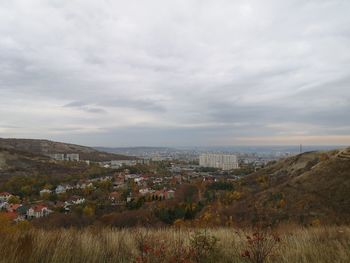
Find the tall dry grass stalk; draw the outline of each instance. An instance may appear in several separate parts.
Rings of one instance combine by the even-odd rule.
[[[195,262],[193,255],[198,252],[191,247],[196,236],[195,230],[187,229],[159,229],[155,230],[143,229],[125,229],[121,230],[108,228],[87,228],[82,230],[74,229],[46,230],[32,229],[23,232],[1,233],[0,244],[0,263],[43,263],[47,262],[62,263],[132,262]],[[296,262],[300,263],[321,262],[350,262],[350,227],[318,227],[306,228],[285,226],[287,227],[277,229],[281,242],[267,262]],[[252,231],[244,231],[231,228],[220,228],[201,231],[200,240],[195,240],[196,244],[203,241],[203,236],[214,237],[218,240],[215,245],[215,254],[201,253],[207,258],[201,258],[201,262],[245,262],[241,255],[246,247],[244,236]],[[143,261],[139,260],[143,252]],[[145,241],[140,241],[141,236]]]

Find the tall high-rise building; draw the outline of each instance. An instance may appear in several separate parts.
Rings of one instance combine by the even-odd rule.
[[[236,155],[232,154],[212,154],[208,153],[210,154],[204,154],[200,155],[199,162],[200,166],[204,167],[208,167],[217,168],[224,170],[238,169],[239,168],[238,159]]]

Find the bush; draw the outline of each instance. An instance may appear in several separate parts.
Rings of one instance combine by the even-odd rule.
[[[257,263],[263,263],[267,261],[267,259],[273,255],[278,245],[279,245],[280,239],[277,235],[272,234],[268,229],[264,229],[260,227],[257,227],[254,232],[254,233],[250,235],[246,235],[245,249],[242,253],[242,257],[246,259],[248,262]]]
[[[202,231],[196,231],[190,239],[190,255],[194,262],[202,263],[207,262],[216,262],[218,259],[219,253],[218,240],[215,236],[211,235],[208,234],[206,230]]]
[[[140,263],[163,263],[167,262],[166,259],[166,255],[167,245],[165,241],[164,240],[160,240],[155,237],[151,235],[149,231],[140,230],[136,230],[135,233],[135,239],[137,250],[138,250],[138,254],[135,259],[135,262]]]

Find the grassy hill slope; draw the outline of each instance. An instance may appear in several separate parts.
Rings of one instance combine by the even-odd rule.
[[[255,218],[251,215],[258,214],[263,217],[265,215],[270,222],[277,222],[287,220],[307,224],[313,222],[338,223],[350,223],[350,148],[342,150],[327,152],[313,152],[305,153],[279,161],[270,165],[243,179],[237,188],[244,194],[242,199],[236,202],[230,207],[226,209],[226,213],[232,212],[235,216],[236,221],[241,222],[246,222]]]
[[[46,156],[32,153],[28,152],[24,152],[12,149],[6,149],[0,148],[0,189],[4,187],[4,183],[10,178],[17,177],[25,178],[29,176],[46,176],[51,179],[59,180],[59,178],[63,178],[67,177],[71,175],[75,175],[83,173],[88,170],[88,166],[84,163],[74,163],[74,165],[70,165],[69,163],[59,163],[52,161]],[[9,190],[4,188],[4,191]]]
[[[46,155],[54,153],[79,153],[81,160],[102,161],[119,160],[123,160],[134,159],[136,158],[123,155],[103,152],[95,150],[94,148],[88,147],[72,144],[57,142],[46,140],[24,139],[4,139],[0,138],[0,148],[11,149],[43,155]]]

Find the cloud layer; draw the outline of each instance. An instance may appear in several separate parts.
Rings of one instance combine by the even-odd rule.
[[[34,0],[1,0],[0,5],[0,137],[27,137],[56,139],[91,145],[119,146],[134,145],[223,145],[246,144],[290,144],[299,143],[322,144],[350,144],[350,2],[345,0],[234,1],[230,0],[128,1],[97,0],[50,1]]]

